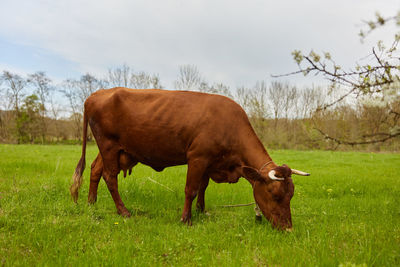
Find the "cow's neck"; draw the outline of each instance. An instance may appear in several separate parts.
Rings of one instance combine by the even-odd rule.
[[[261,142],[255,134],[254,133],[254,137],[248,139],[248,142],[246,142],[246,147],[244,150],[245,152],[243,161],[245,165],[252,167],[259,170],[262,167],[267,163],[272,161],[272,158],[271,158]],[[271,162],[273,163],[267,165],[262,169],[268,170],[273,168],[276,167],[275,163]]]

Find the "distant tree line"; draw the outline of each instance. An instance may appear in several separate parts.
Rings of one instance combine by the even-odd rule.
[[[392,110],[400,110],[400,96],[396,95],[388,100],[393,108],[389,110],[386,105],[369,98],[338,102],[326,108],[327,103],[332,103],[341,95],[341,91],[320,87],[300,88],[287,82],[275,81],[269,84],[264,81],[258,81],[251,87],[230,88],[222,83],[208,83],[195,65],[184,65],[179,67],[179,72],[173,86],[178,90],[190,90],[224,95],[233,99],[245,109],[257,134],[268,147],[282,149],[352,149],[353,147],[345,146],[337,140],[350,140],[364,132],[374,136],[390,131],[397,125],[400,115]],[[77,79],[68,79],[57,85],[43,72],[38,72],[24,76],[4,70],[0,76],[0,143],[38,143],[77,142],[81,141],[83,103],[89,95],[99,89],[120,86],[137,89],[164,88],[158,75],[135,71],[126,64],[116,68],[109,69],[105,77],[100,78],[88,73]],[[357,149],[372,150],[386,150],[399,151],[400,141],[397,136],[384,141],[361,144]],[[336,136],[336,140],[326,137],[328,132],[330,136]]]
[[[57,85],[43,72],[37,72],[33,74],[29,74],[24,77],[19,74],[4,70],[0,76],[0,142],[18,143],[43,143],[73,140],[79,140],[81,136],[83,103],[88,96],[99,89],[120,86],[135,88],[162,88],[159,77],[155,75],[150,75],[143,72],[133,72],[127,65],[109,70],[105,78],[100,78],[88,73],[77,79],[67,79]]]

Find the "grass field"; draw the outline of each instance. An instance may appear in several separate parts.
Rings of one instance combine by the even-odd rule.
[[[311,177],[294,177],[295,194],[292,200],[292,215],[294,230],[291,234],[274,230],[264,218],[261,224],[256,222],[253,207],[224,208],[219,205],[253,202],[251,186],[243,178],[236,184],[216,184],[211,181],[206,193],[206,206],[209,216],[193,212],[193,227],[187,227],[179,222],[184,200],[184,190],[186,166],[173,167],[159,173],[145,166],[135,166],[132,175],[124,179],[120,176],[119,187],[122,199],[133,215],[128,220],[118,216],[104,181],[100,183],[97,203],[91,206],[87,205],[87,199],[90,168],[86,167],[84,181],[77,206],[72,202],[68,190],[73,172],[80,155],[81,146],[56,146],[0,145],[0,265],[11,266],[20,265],[79,266],[120,265],[124,266],[185,265],[255,266],[260,265],[303,266],[400,266],[400,156],[396,154],[385,154],[309,151],[269,151],[274,160],[311,173]],[[87,167],[97,154],[97,147],[89,145],[87,155]],[[173,190],[173,192],[151,181],[147,177],[159,182]]]

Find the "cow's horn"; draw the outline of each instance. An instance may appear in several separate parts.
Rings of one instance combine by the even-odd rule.
[[[276,173],[274,170],[270,170],[272,171],[269,171],[268,175],[270,179],[275,180],[284,180],[284,178],[280,178],[275,176],[275,172]]]
[[[310,174],[305,172],[293,169],[292,170],[291,168],[292,174],[295,174],[303,176],[310,176]]]

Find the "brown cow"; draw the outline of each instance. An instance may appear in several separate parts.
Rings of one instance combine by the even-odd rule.
[[[74,182],[69,190],[76,203],[85,165],[86,135],[88,122],[96,140],[101,156],[97,158],[93,164],[102,164],[92,172],[91,179],[89,201],[95,201],[98,182],[102,174],[120,215],[130,216],[118,193],[117,175],[122,169],[126,174],[138,161],[158,171],[170,166],[188,164],[185,192],[185,201],[181,221],[191,224],[191,208],[193,199],[198,195],[197,206],[204,211],[204,194],[209,182],[209,178],[218,183],[224,182],[236,183],[240,177],[244,177],[252,184],[255,201],[266,218],[278,229],[290,229],[292,225],[290,203],[294,190],[294,186],[291,178],[291,174],[310,175],[303,172],[291,169],[287,165],[277,166],[272,160],[252,128],[245,112],[237,103],[223,96],[195,92],[156,90],[135,90],[124,88],[115,88],[106,90],[100,90],[92,94],[85,102],[82,155],[74,174]]]

